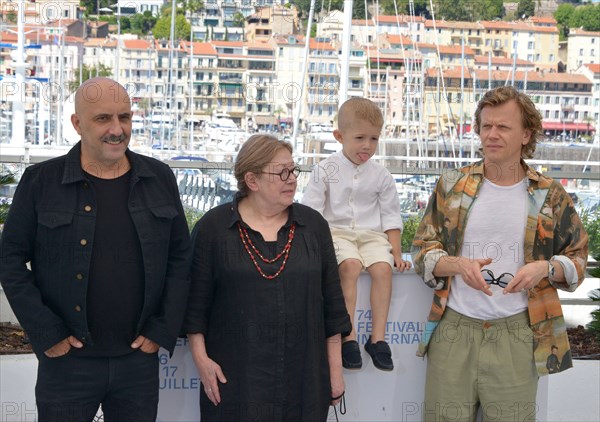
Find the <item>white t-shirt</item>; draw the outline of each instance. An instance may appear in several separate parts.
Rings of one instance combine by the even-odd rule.
[[[524,253],[523,249],[528,206],[527,183],[526,178],[513,186],[498,186],[485,178],[476,199],[472,205],[465,229],[461,255],[471,259],[492,258],[493,262],[483,268],[491,270],[496,278],[505,273],[515,274],[524,264]],[[459,313],[475,318],[487,320],[511,316],[528,309],[528,298],[526,292],[503,294],[503,289],[497,285],[491,285],[493,296],[488,296],[466,284],[461,275],[456,275],[450,289],[448,306]]]
[[[382,232],[392,229],[402,230],[403,226],[401,217],[400,204],[393,177],[385,167],[371,160],[357,166],[349,160],[339,151],[319,163],[313,170],[310,176],[310,180],[303,195],[301,202],[320,212],[328,222],[331,227],[359,230],[367,229]]]

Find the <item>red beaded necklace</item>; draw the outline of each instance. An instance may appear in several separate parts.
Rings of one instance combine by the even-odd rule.
[[[251,240],[246,229],[238,222],[238,226],[240,237],[245,248],[256,268],[261,276],[266,279],[271,280],[279,276],[279,275],[284,269],[287,262],[295,231],[295,223],[292,224],[288,233],[288,240],[281,252],[271,259],[268,259],[263,256],[254,245]],[[279,260],[283,255],[283,260],[279,269],[272,275],[267,275],[260,267],[254,255],[255,253],[264,263],[273,263]]]

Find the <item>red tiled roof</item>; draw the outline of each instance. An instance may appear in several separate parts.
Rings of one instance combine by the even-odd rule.
[[[525,22],[521,21],[510,22],[498,21],[480,21],[481,25],[486,29],[494,30],[515,31],[528,31],[533,32],[554,33],[558,34],[558,28],[555,26],[541,26],[529,24]]]
[[[461,54],[462,47],[459,45],[440,45],[439,48],[440,54],[448,54],[461,55],[462,53]],[[466,45],[465,45],[464,49],[465,55],[474,55],[474,52],[472,48]]]
[[[491,61],[492,65],[496,64],[497,65],[513,65],[513,59],[508,57],[504,57],[492,56]],[[488,56],[482,55],[476,55],[474,58],[474,62],[477,64],[488,64]],[[535,64],[529,61],[517,58],[516,63],[518,65],[529,65],[533,66]]]
[[[313,38],[311,38],[309,44],[309,49],[312,50],[330,50],[332,51],[336,49],[329,43],[323,42],[318,42]]]
[[[552,17],[543,17],[533,16],[528,19],[533,23],[536,24],[551,24],[556,25],[557,21]]]
[[[123,40],[124,48],[129,49],[142,50],[146,50],[150,48],[151,47],[151,43],[149,41],[145,40],[141,40],[137,39],[139,40]]]
[[[392,44],[413,45],[413,41],[409,38],[403,35],[400,35],[386,34],[388,42]]]
[[[244,42],[240,41],[229,41],[213,40],[209,42],[215,46],[220,46],[225,47],[229,46],[230,47],[242,47],[244,46]]]
[[[600,32],[594,31],[586,31],[582,29],[578,29],[574,28],[569,30],[569,35],[574,35],[589,36],[600,37]]]
[[[415,22],[424,22],[425,20],[424,18],[419,16],[411,17],[407,15],[378,15],[373,18],[375,22],[383,24],[396,24],[399,22],[405,24],[411,22],[412,18]]]
[[[600,73],[600,64],[584,64],[584,66],[585,66],[589,69],[594,73]]]
[[[201,42],[193,42],[193,55],[216,55],[218,54],[213,45],[209,43]],[[189,51],[190,47],[190,41],[182,41],[182,45],[185,50]]]

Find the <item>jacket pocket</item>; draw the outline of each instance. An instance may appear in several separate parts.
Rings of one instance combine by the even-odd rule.
[[[47,211],[43,211],[38,214],[38,223],[50,229],[54,229],[66,225],[71,224],[73,217],[72,213],[61,212]]]
[[[174,219],[178,214],[178,213],[175,207],[171,205],[165,205],[163,206],[151,207],[150,210],[153,215],[158,218],[170,220]]]

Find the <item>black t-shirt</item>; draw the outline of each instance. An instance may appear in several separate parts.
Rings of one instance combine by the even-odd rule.
[[[87,297],[87,318],[93,344],[81,350],[82,354],[93,356],[115,356],[132,352],[130,345],[135,338],[143,304],[145,287],[143,259],[140,244],[134,224],[128,210],[128,203],[131,173],[129,172],[115,179],[102,179],[86,174],[95,192],[96,204],[96,222],[91,261]]]

